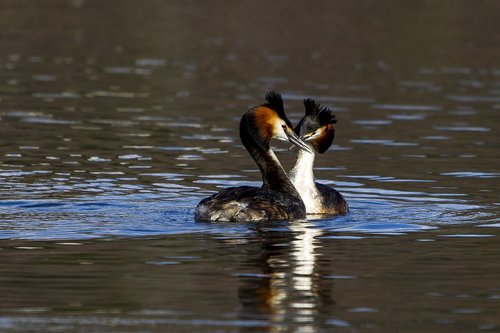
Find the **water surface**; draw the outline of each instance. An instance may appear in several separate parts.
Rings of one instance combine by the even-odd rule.
[[[429,1],[400,5],[384,1],[349,3],[318,2],[308,8],[283,2],[236,4],[214,1],[194,4],[81,1],[56,1],[49,3],[6,1],[0,5],[0,220],[0,294],[0,329],[15,332],[52,331],[78,332],[192,332],[287,331],[293,332],[428,331],[451,332],[492,331],[500,329],[499,177],[500,46],[497,37],[500,8],[495,2],[438,4]],[[259,172],[240,143],[237,130],[240,116],[249,106],[261,103],[269,88],[283,93],[288,116],[295,124],[303,114],[302,98],[311,97],[333,109],[339,121],[333,148],[317,158],[315,173],[319,181],[335,187],[348,199],[352,213],[339,217],[311,217],[308,221],[239,224],[194,222],[193,210],[199,200],[224,187],[245,184],[260,186]],[[275,151],[287,170],[293,165],[294,153],[278,142]]]

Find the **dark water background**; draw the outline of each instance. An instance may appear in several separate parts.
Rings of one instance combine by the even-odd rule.
[[[2,332],[443,332],[500,331],[500,203],[498,196],[500,172],[500,3],[496,1],[318,1],[307,4],[282,1],[225,2],[221,1],[9,1],[0,1],[0,328]],[[303,114],[302,98],[311,97],[335,110],[339,121],[333,148],[317,158],[316,177],[342,191],[353,211],[347,216],[286,223],[223,224],[195,223],[192,210],[200,199],[225,186],[260,183],[258,170],[238,141],[238,119],[249,106],[260,103],[269,88],[283,93],[288,115],[295,124]],[[285,145],[277,144],[277,155],[288,169],[295,158]]]

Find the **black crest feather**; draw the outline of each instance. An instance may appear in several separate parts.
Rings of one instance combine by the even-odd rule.
[[[264,105],[276,111],[281,118],[286,119],[283,102],[282,96],[280,94],[273,91],[269,91],[266,95],[265,98],[267,103]]]
[[[308,98],[303,101],[305,108],[305,114],[304,116],[294,130],[297,135],[300,136],[313,132],[320,128],[337,122],[335,116],[329,108],[320,105],[310,98]],[[335,128],[332,126],[328,126],[321,136],[310,142],[318,153],[324,153],[332,144],[335,134]]]
[[[318,121],[320,126],[323,126],[327,124],[333,124],[337,123],[336,117],[328,107],[322,106],[318,104],[311,98],[308,98],[303,101],[305,108],[305,114],[315,120]]]
[[[270,91],[266,94],[265,98],[267,103],[263,105],[277,112],[278,116],[283,120],[284,120],[289,127],[293,127],[290,121],[285,114],[283,100],[281,94],[277,93],[274,91]]]

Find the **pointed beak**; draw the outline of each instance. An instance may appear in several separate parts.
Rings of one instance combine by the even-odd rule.
[[[316,137],[314,133],[309,133],[307,134],[306,134],[302,136],[301,135],[301,140],[303,140],[305,142],[311,141],[315,139]]]
[[[286,131],[286,134],[289,142],[293,144],[299,148],[308,152],[312,154],[314,154],[310,147],[303,141],[297,137],[295,133],[292,131]]]

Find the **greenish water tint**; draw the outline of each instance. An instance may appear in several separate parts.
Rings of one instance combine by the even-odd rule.
[[[430,2],[395,4],[387,1],[344,3],[322,1],[304,6],[281,2],[230,3],[215,1],[192,4],[180,2],[147,2],[55,1],[48,3],[7,1],[0,4],[0,295],[0,330],[8,332],[58,331],[71,332],[332,332],[456,332],[495,331],[500,329],[499,171],[500,47],[497,36],[500,8],[496,2]],[[249,106],[260,103],[269,88],[283,93],[287,114],[295,124],[303,114],[302,98],[311,97],[335,110],[339,122],[333,148],[317,158],[315,173],[320,181],[335,187],[348,199],[352,212],[345,217],[312,218],[307,221],[238,224],[194,222],[193,212],[198,200],[226,186],[260,185],[259,172],[238,140],[238,119]],[[277,142],[276,153],[287,169],[292,165],[295,153]]]

